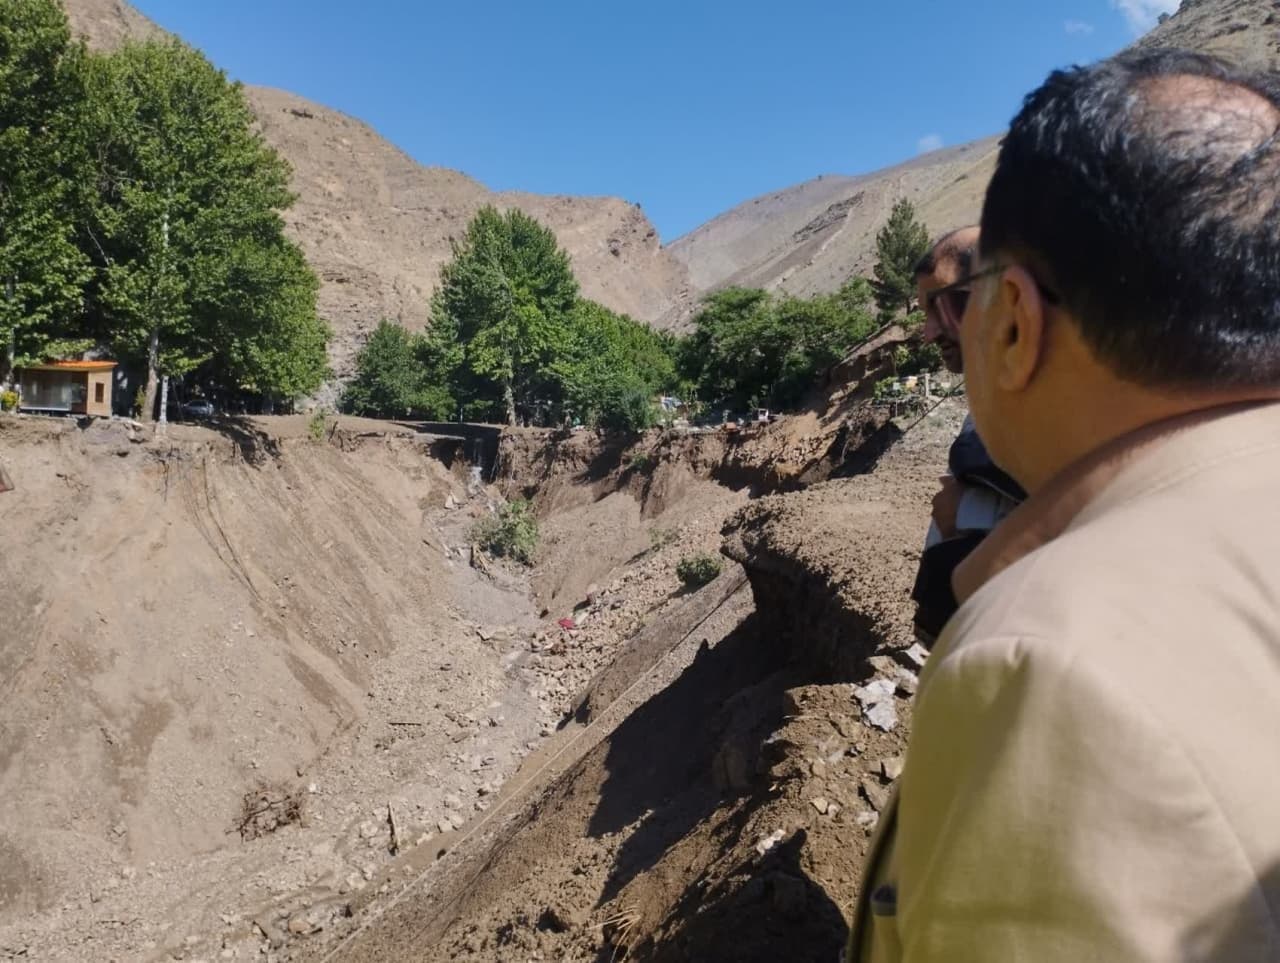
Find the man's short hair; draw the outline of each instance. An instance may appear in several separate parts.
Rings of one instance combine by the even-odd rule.
[[[958,269],[958,275],[962,277],[968,275],[972,269],[972,264],[978,252],[977,243],[958,243],[956,238],[971,228],[960,228],[947,233],[936,240],[914,268],[914,277],[919,278],[935,274],[941,262],[947,259],[955,259]]]
[[[1280,87],[1273,75],[1243,71],[1211,56],[1177,50],[1125,54],[1090,67],[1053,72],[1043,86],[1029,95],[1003,143],[982,214],[980,248],[988,259],[1010,258],[1024,265],[1077,319],[1085,342],[1119,377],[1150,386],[1184,387],[1280,385]]]

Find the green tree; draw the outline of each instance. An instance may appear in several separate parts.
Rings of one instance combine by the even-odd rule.
[[[14,365],[87,346],[80,329],[82,290],[90,275],[90,264],[77,245],[77,201],[89,182],[81,133],[79,67],[84,51],[72,43],[65,15],[54,0],[7,0],[0,15],[0,377],[10,379]]]
[[[90,55],[86,61],[87,128],[99,190],[92,208],[91,229],[101,272],[91,294],[100,333],[111,340],[118,354],[145,359],[147,371],[144,417],[151,416],[159,376],[184,374],[209,361],[226,366],[231,376],[269,394],[314,386],[325,372],[317,347],[327,341],[327,330],[315,313],[316,282],[299,254],[284,235],[281,212],[292,203],[287,165],[259,136],[241,89],[195,51],[175,40],[128,44],[111,55]]]
[[[270,400],[295,398],[315,392],[330,374],[326,352],[332,331],[315,313],[319,281],[296,246],[282,237],[275,242],[240,244],[228,251],[221,265],[224,270],[204,303],[208,310],[217,312],[224,324],[215,359],[227,372],[227,382],[243,390],[255,392]]]
[[[776,323],[787,332],[789,339],[770,393],[771,404],[782,407],[797,405],[813,387],[818,374],[841,359],[849,348],[874,331],[876,324],[870,287],[864,279],[858,278],[848,283],[836,294],[803,299],[788,297],[777,302],[775,308]]]
[[[888,221],[877,234],[876,245],[878,259],[874,269],[875,279],[872,283],[877,305],[886,319],[909,310],[915,291],[915,267],[928,251],[929,239],[926,227],[917,220],[914,206],[904,198],[899,198],[894,204]]]
[[[343,400],[343,408],[354,413],[382,417],[404,417],[421,404],[424,385],[424,369],[417,340],[401,326],[385,319],[377,326],[357,356],[356,376],[347,387]]]
[[[837,361],[845,352],[875,328],[870,289],[863,279],[854,279],[837,293],[805,299],[774,295],[755,289],[726,289],[709,297],[694,320],[694,331],[680,348],[682,374],[696,385],[700,396],[710,403],[737,409],[760,406],[789,407],[802,402],[820,371]]]
[[[767,292],[757,289],[729,288],[709,295],[694,320],[694,332],[681,344],[680,355],[681,370],[685,377],[696,386],[701,399],[716,405],[725,404],[735,407],[755,404],[764,387],[759,365],[778,354],[777,346],[770,343],[778,333],[773,330],[772,299]]]
[[[568,335],[563,352],[554,364],[565,414],[589,425],[635,431],[651,426],[656,418],[654,396],[676,387],[675,340],[592,301],[581,299],[567,317]]]
[[[475,408],[501,416],[509,425],[517,422],[518,410],[532,411],[555,390],[552,365],[565,350],[568,333],[566,317],[577,301],[578,289],[567,254],[559,248],[554,233],[517,209],[503,213],[486,206],[473,218],[462,241],[453,243],[453,260],[445,266],[432,306],[432,352],[442,365],[452,368],[451,379],[461,387],[460,395]]]

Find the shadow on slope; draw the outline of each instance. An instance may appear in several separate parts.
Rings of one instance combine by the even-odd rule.
[[[620,847],[598,904],[612,900],[630,881],[654,867],[668,850],[721,805],[726,793],[741,794],[750,787],[754,773],[754,748],[781,718],[784,691],[791,682],[787,650],[762,636],[760,619],[753,615],[714,648],[704,645],[684,674],[630,715],[609,740],[598,804],[588,823],[588,835],[598,838],[633,828]]]

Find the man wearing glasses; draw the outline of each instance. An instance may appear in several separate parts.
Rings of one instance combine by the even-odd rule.
[[[958,606],[950,583],[953,570],[1024,497],[1022,489],[992,461],[969,417],[949,450],[948,474],[940,479],[941,488],[933,500],[931,523],[911,596],[916,603],[915,630],[918,638],[929,647]],[[956,230],[939,239],[916,267],[917,298],[925,314],[923,341],[937,345],[949,372],[963,372],[963,358],[960,346],[960,325],[969,293],[967,280],[978,251],[979,227],[975,226]]]
[[[1027,98],[1004,141],[983,210],[980,255],[965,283],[970,292],[960,332],[971,412],[990,453],[1030,495],[961,565],[952,580],[962,605],[938,640],[922,674],[897,801],[883,816],[849,943],[850,960],[932,963],[1113,961],[1251,963],[1280,960],[1280,428],[1280,80],[1186,51],[1135,51],[1093,66],[1057,72]]]

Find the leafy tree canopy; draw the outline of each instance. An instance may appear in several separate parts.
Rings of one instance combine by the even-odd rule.
[[[121,356],[147,358],[149,397],[159,374],[183,374],[208,361],[220,362],[245,385],[268,394],[313,391],[327,373],[322,352],[328,336],[314,309],[318,283],[294,245],[284,237],[281,211],[292,203],[287,165],[257,134],[241,89],[195,51],[177,41],[147,41],[87,59],[88,129],[99,187],[90,216],[102,272],[93,296],[100,326]]]
[[[89,261],[77,245],[76,212],[79,191],[88,182],[87,156],[80,126],[82,97],[79,87],[79,68],[84,51],[70,42],[70,32],[61,9],[49,0],[7,0],[0,22],[0,343],[6,350],[0,356],[0,377],[9,377],[11,367],[66,350],[84,350],[79,323],[83,288],[90,275]]]
[[[819,372],[837,361],[848,349],[876,329],[869,286],[864,279],[854,279],[835,294],[804,299],[752,289],[726,289],[709,297],[694,321],[694,331],[681,347],[681,369],[688,380],[696,384],[700,398],[710,404],[739,410],[759,406],[785,408],[799,403],[812,386]]]
[[[527,415],[552,400],[551,365],[566,349],[568,331],[567,316],[577,302],[578,288],[567,254],[559,248],[554,233],[517,209],[504,213],[486,206],[472,220],[463,239],[453,245],[453,260],[445,266],[432,306],[432,328],[437,332],[433,344],[473,409],[486,410],[490,416],[514,424],[522,411]]]
[[[929,250],[929,239],[927,229],[917,218],[913,205],[903,197],[895,202],[888,220],[876,236],[877,259],[874,269],[875,279],[872,283],[877,305],[886,319],[909,310],[915,293],[915,267]]]
[[[377,326],[357,357],[356,376],[348,386],[343,401],[344,408],[354,413],[379,417],[404,417],[422,408],[425,385],[425,369],[421,358],[422,342],[399,325],[384,318]]]
[[[0,9],[0,340],[15,350],[0,355],[0,376],[8,377],[13,364],[76,353],[94,345],[107,346],[123,361],[147,365],[149,414],[158,376],[204,370],[227,386],[278,397],[310,393],[326,378],[327,327],[316,315],[317,281],[298,248],[286,238],[281,212],[292,203],[287,164],[261,139],[241,89],[196,51],[174,40],[130,44],[111,54],[93,54],[71,41],[65,14],[56,0],[9,0]]]

